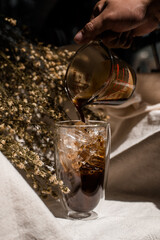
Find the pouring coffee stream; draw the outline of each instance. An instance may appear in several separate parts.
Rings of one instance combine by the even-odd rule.
[[[86,122],[83,113],[83,107],[90,104],[113,105],[118,105],[124,102],[129,99],[132,95],[135,89],[136,83],[136,75],[133,69],[125,62],[120,59],[116,56],[107,48],[101,42],[97,42],[93,41],[88,44],[83,46],[76,52],[71,61],[68,67],[65,78],[65,85],[67,93],[72,102],[76,108],[81,121]]]

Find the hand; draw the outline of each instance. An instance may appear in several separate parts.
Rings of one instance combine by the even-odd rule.
[[[94,6],[93,13],[90,20],[84,27],[84,28],[77,33],[74,39],[76,43],[80,44],[89,42],[91,40],[102,39],[103,43],[109,47],[121,47],[125,48],[130,46],[134,37],[137,36],[142,36],[156,29],[158,26],[160,18],[160,1],[158,0],[112,0],[101,0]]]

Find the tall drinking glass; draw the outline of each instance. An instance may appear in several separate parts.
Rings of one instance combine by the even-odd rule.
[[[64,186],[68,188],[67,194],[60,191],[60,200],[63,206],[67,213],[67,217],[74,219],[93,219],[97,217],[97,213],[93,211],[99,204],[101,199],[104,199],[104,192],[106,184],[107,179],[110,155],[110,126],[108,122],[102,121],[88,121],[88,123],[84,123],[79,121],[73,120],[75,121],[61,121],[56,124],[55,158],[56,166],[56,170],[57,178],[63,181]]]

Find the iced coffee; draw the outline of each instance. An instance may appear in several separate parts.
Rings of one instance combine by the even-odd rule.
[[[109,157],[109,147],[110,143],[109,128],[109,124],[105,122],[97,121],[90,121],[87,123],[76,121],[66,121],[60,123],[57,125],[56,162],[57,176],[62,180],[64,185],[69,189],[68,193],[62,193],[62,199],[63,204],[67,210],[70,217],[72,215],[76,218],[82,217],[86,217],[92,214],[92,210],[97,206],[104,193],[104,184],[105,186]]]

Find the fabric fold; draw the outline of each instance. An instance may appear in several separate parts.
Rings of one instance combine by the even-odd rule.
[[[56,240],[73,239],[69,235],[68,229],[66,233],[64,226],[63,228],[60,223],[58,223],[56,219],[53,215],[37,195],[31,188],[17,171],[11,164],[3,155],[0,151],[0,167],[1,171],[0,178],[0,194],[1,192],[0,201],[0,223],[1,227],[0,232],[0,239],[7,240],[21,240],[19,239],[28,240],[49,240],[58,239]]]

